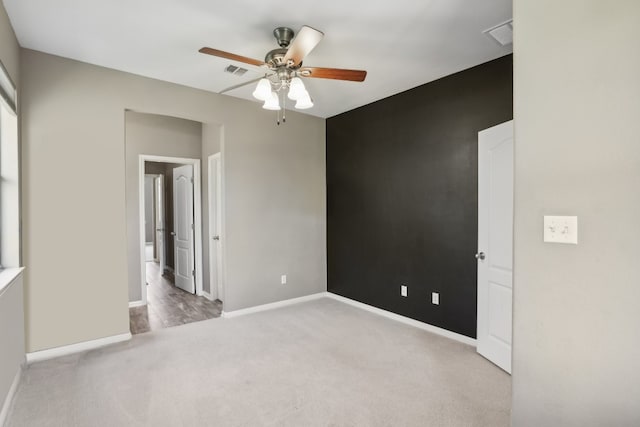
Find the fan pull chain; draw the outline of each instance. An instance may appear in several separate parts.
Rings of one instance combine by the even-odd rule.
[[[280,123],[280,109],[278,109],[277,112],[277,124],[279,127]]]
[[[283,109],[283,118],[282,122],[285,123],[286,123],[286,98],[284,94],[284,92],[282,92],[282,97],[283,103],[282,101]]]
[[[284,92],[282,92],[282,109],[281,107],[282,113],[282,124],[286,123],[286,99],[284,95]],[[281,122],[280,119],[280,110],[277,110],[277,125],[279,126]]]

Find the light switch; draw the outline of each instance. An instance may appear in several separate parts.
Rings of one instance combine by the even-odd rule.
[[[578,225],[577,216],[544,216],[544,242],[556,243],[577,244],[578,242]]]

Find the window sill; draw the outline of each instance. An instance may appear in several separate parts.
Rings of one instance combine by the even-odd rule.
[[[19,277],[22,273],[25,267],[19,267],[17,268],[7,268],[0,270],[0,296],[16,281],[15,279]]]

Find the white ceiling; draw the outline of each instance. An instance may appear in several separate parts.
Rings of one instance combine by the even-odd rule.
[[[321,117],[329,117],[510,53],[511,47],[502,47],[481,32],[512,18],[511,0],[375,0],[367,1],[341,0],[283,2],[271,0],[67,0],[3,0],[21,46],[102,66],[215,92],[261,75],[258,68],[236,63],[250,70],[242,78],[222,72],[231,61],[198,53],[199,48],[206,46],[262,60],[266,52],[278,47],[271,31],[278,26],[289,26],[296,31],[305,24],[325,32],[324,40],[303,61],[308,66],[363,69],[369,71],[365,82],[361,83],[306,78],[305,83],[316,105],[305,113]],[[227,95],[253,100],[251,94],[254,84],[231,92]]]

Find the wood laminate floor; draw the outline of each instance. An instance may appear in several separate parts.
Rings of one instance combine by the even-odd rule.
[[[147,288],[147,306],[130,308],[130,329],[132,334],[137,334],[159,329],[220,317],[223,303],[218,300],[212,302],[204,297],[196,296],[174,286],[173,282],[162,275],[158,264],[154,262],[146,262]]]

